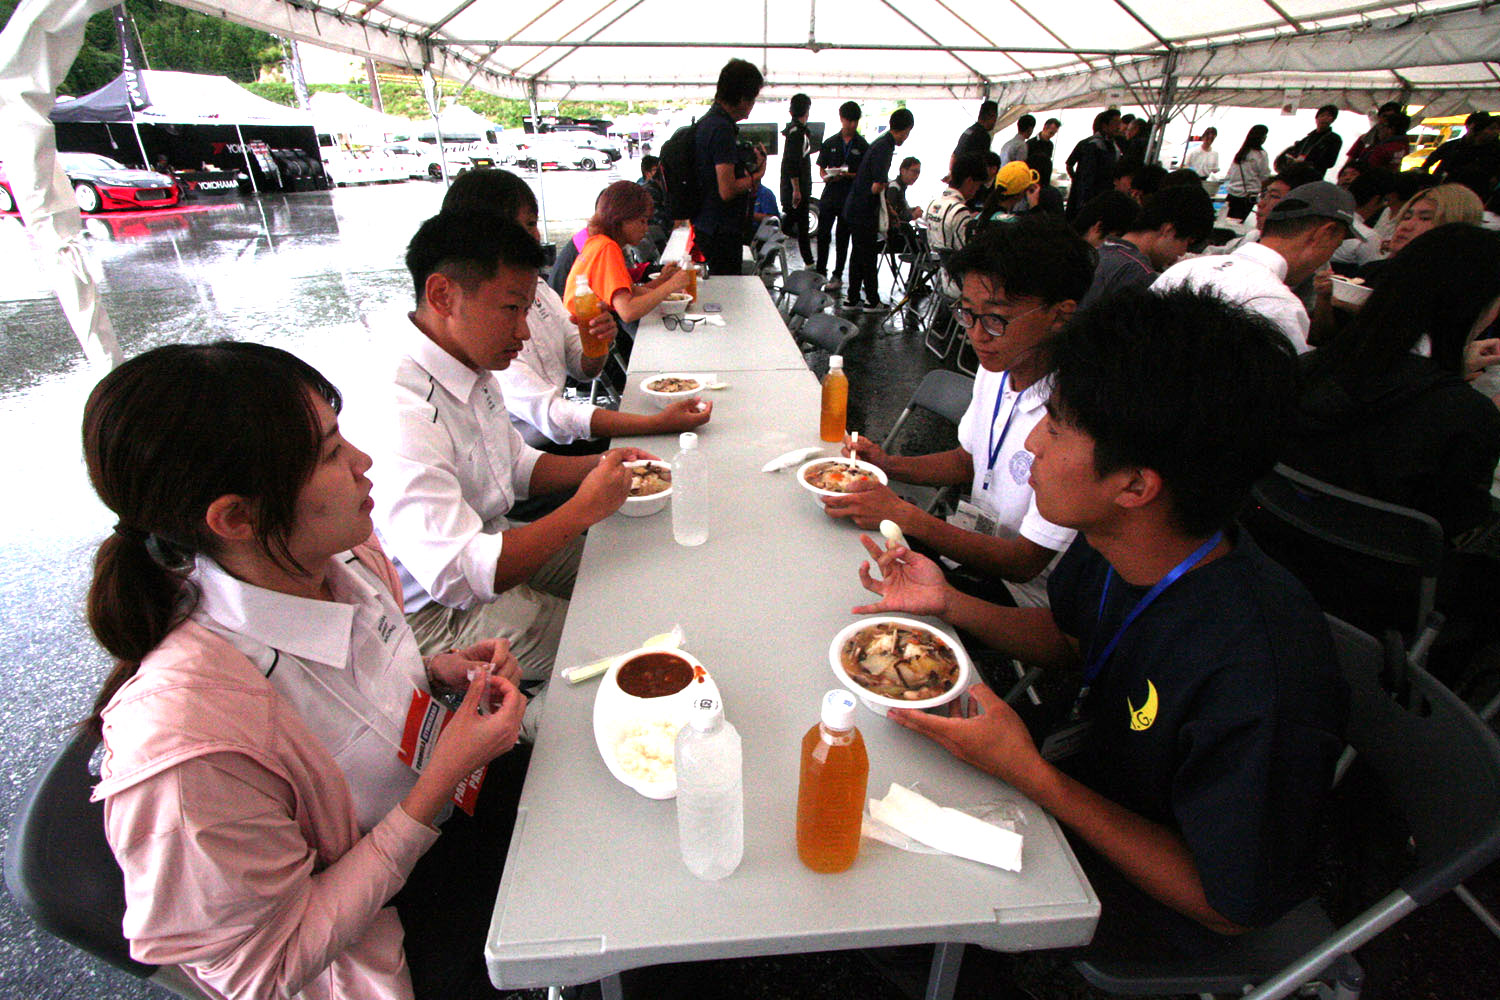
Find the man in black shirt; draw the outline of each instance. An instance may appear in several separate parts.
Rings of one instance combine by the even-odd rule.
[[[991,151],[992,134],[998,120],[998,103],[992,100],[985,100],[981,105],[977,121],[963,131],[950,157],[949,172],[951,173],[954,162],[960,156],[966,153],[986,153]]]
[[[1255,546],[1234,521],[1254,482],[1271,469],[1284,439],[1296,377],[1295,355],[1284,337],[1265,320],[1206,293],[1178,289],[1160,295],[1134,288],[1078,316],[1054,339],[1054,384],[1046,415],[1026,439],[1036,510],[1049,521],[1081,531],[1049,578],[1050,608],[1000,608],[953,590],[936,564],[899,545],[883,551],[865,537],[882,579],[861,566],[861,582],[884,599],[853,613],[911,612],[937,615],[1029,665],[1082,669],[1083,683],[1072,709],[1038,748],[1018,714],[983,684],[970,689],[983,713],[959,718],[892,709],[891,720],[930,736],[962,758],[1014,787],[1065,825],[1103,905],[1093,948],[1157,959],[1213,951],[1249,927],[1269,924],[1310,894],[1315,832],[1341,746],[1348,699],[1324,618],[1306,590]]]
[[[847,301],[851,306],[869,311],[882,309],[878,287],[878,246],[882,221],[886,218],[885,195],[895,148],[905,142],[915,124],[911,110],[900,108],[890,115],[888,131],[871,144],[859,167],[843,208],[843,219],[850,227],[853,243],[853,255]]]
[[[1110,188],[1112,170],[1120,156],[1115,140],[1120,130],[1120,112],[1115,109],[1109,109],[1095,116],[1092,135],[1080,142],[1068,157],[1065,166],[1072,181],[1066,205],[1067,216],[1071,220],[1076,217],[1079,211],[1094,195]]]
[[[1321,180],[1328,170],[1336,164],[1342,145],[1342,138],[1330,129],[1338,114],[1337,105],[1328,104],[1319,108],[1315,117],[1315,129],[1278,156],[1274,165],[1277,172],[1282,172],[1292,165],[1304,166],[1314,172],[1314,179]]]
[[[843,206],[862,158],[870,145],[857,131],[862,111],[857,103],[848,100],[839,109],[841,131],[822,143],[817,162],[824,185],[819,204],[818,248],[816,270],[826,274],[830,246],[835,242],[835,223],[837,227],[835,268],[826,287],[830,292],[842,288],[842,276],[847,258],[850,234],[847,225],[839,222]]]
[[[809,201],[811,194],[812,141],[807,126],[811,102],[808,95],[798,92],[790,101],[790,122],[782,129],[783,147],[781,166],[781,203],[783,210],[783,231],[789,236],[796,236],[804,267],[813,261],[809,228]]]
[[[1500,181],[1500,118],[1481,111],[1469,115],[1465,121],[1465,133],[1461,138],[1443,143],[1424,162],[1422,169],[1436,178],[1439,183],[1450,182],[1465,184],[1478,193],[1481,199],[1487,199]]]
[[[1053,169],[1054,143],[1053,138],[1061,126],[1060,119],[1050,118],[1044,122],[1041,132],[1036,136],[1028,140],[1026,159],[1029,166],[1038,172],[1044,186],[1050,186]]]
[[[693,219],[695,247],[703,256],[712,273],[739,275],[751,195],[767,168],[763,150],[757,149],[752,163],[744,163],[737,142],[738,122],[748,117],[763,84],[763,76],[754,65],[742,59],[731,59],[720,72],[713,106],[698,124],[694,138],[701,204]]]

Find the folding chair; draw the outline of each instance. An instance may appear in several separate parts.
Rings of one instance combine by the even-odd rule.
[[[1356,494],[1280,464],[1252,489],[1253,506],[1244,519],[1257,543],[1305,584],[1325,611],[1375,635],[1393,628],[1402,633],[1410,647],[1419,651],[1431,643],[1439,621],[1433,612],[1438,574],[1446,548],[1440,524],[1425,513]]]
[[[847,343],[859,334],[859,327],[849,320],[826,313],[818,313],[809,317],[795,332],[795,338],[800,344],[823,350],[831,354],[842,354]]]
[[[100,740],[91,732],[80,728],[40,771],[12,820],[4,867],[5,882],[14,900],[41,928],[110,965],[185,997],[206,1000],[206,995],[176,966],[151,966],[133,960],[121,928],[125,907],[124,876],[108,845],[104,831],[103,804],[90,801],[91,790],[98,778],[90,772],[89,761]]]
[[[949,353],[962,332],[953,313],[960,301],[939,289],[930,298],[931,306],[926,310],[925,323],[924,347],[941,361],[946,361]]]
[[[791,305],[797,297],[808,291],[816,290],[820,291],[828,279],[822,272],[809,269],[804,269],[792,272],[783,279],[780,285],[772,289],[773,296],[776,300],[784,320],[789,320]]]
[[[795,335],[800,327],[809,318],[828,309],[834,302],[833,297],[819,290],[811,289],[798,295],[787,321],[789,330]]]
[[[882,450],[890,453],[901,432],[905,427],[914,409],[920,408],[936,415],[954,425],[958,424],[969,406],[973,393],[974,379],[954,372],[939,369],[927,372],[881,444]],[[902,495],[930,512],[959,493],[958,487],[933,488],[899,483]]]
[[[1347,740],[1400,815],[1415,849],[1416,868],[1378,901],[1336,930],[1317,904],[1310,900],[1273,925],[1244,934],[1221,953],[1204,960],[1154,963],[1088,959],[1074,966],[1094,986],[1115,995],[1238,993],[1258,983],[1245,1000],[1275,1000],[1298,991],[1304,984],[1340,980],[1339,998],[1356,999],[1360,977],[1352,953],[1407,915],[1460,886],[1464,880],[1500,858],[1500,743],[1493,732],[1451,691],[1412,662],[1398,642],[1385,644],[1337,619],[1329,617],[1340,666],[1351,692]],[[1361,816],[1362,825],[1377,825],[1385,819]]]
[[[753,250],[758,256],[761,248],[767,242],[774,239],[784,239],[779,220],[774,217],[769,217],[762,221],[752,238],[751,245]]]
[[[756,270],[768,291],[772,290],[787,280],[789,273],[789,263],[784,238],[778,237],[762,244],[756,260]]]

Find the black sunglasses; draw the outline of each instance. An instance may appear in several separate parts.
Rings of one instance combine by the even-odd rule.
[[[680,328],[686,332],[691,332],[702,319],[695,317],[680,316],[676,314],[666,314],[661,317],[664,327],[670,331]]]

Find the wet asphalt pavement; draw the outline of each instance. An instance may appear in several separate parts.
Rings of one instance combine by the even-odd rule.
[[[272,343],[299,353],[338,381],[357,368],[370,343],[361,314],[409,306],[412,294],[401,258],[408,235],[442,200],[439,184],[415,183],[230,201],[188,211],[87,219],[107,309],[127,357],[155,345],[230,337]],[[64,739],[69,726],[85,715],[108,664],[83,625],[82,602],[93,548],[114,521],[88,488],[77,443],[81,406],[98,373],[86,366],[60,309],[35,265],[25,232],[14,218],[0,218],[0,315],[5,363],[0,369],[0,432],[14,477],[0,493],[0,657],[7,694],[0,704],[0,737],[4,782],[0,792],[0,838],[33,774]],[[1447,904],[1385,947],[1381,989],[1370,996],[1493,997],[1500,994],[1500,945],[1454,904]],[[0,998],[129,998],[162,996],[151,987],[102,965],[35,929],[6,894],[0,892]],[[832,954],[713,964],[691,993],[699,997],[899,997],[858,959]],[[850,427],[883,437],[924,372],[936,364],[915,335],[883,331],[878,316],[860,320],[867,334],[846,351],[851,384]],[[564,238],[578,227],[608,175],[571,174],[546,177],[552,237]],[[1022,961],[1015,974],[1039,998],[1092,996],[1060,959]],[[952,430],[920,415],[912,424],[912,445],[923,451],[953,446]],[[1494,877],[1472,887],[1495,904]],[[818,353],[810,362],[821,375],[827,356]]]

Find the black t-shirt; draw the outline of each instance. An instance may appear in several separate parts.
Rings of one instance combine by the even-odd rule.
[[[840,132],[825,140],[821,147],[816,164],[821,168],[844,167],[850,171],[850,175],[827,179],[820,201],[820,210],[824,212],[831,211],[836,214],[840,211],[861,161],[869,148],[869,144],[858,132],[846,143]]]
[[[795,178],[801,180],[803,193],[810,196],[811,161],[811,136],[804,122],[791,121],[782,131],[784,140],[780,174],[784,189],[789,187],[790,181]],[[786,205],[786,210],[790,211],[791,205]]]
[[[724,109],[716,102],[698,124],[695,143],[698,177],[702,199],[699,210],[692,220],[695,230],[705,235],[727,232],[739,233],[747,216],[749,201],[748,192],[726,202],[720,197],[716,166],[722,164],[735,164],[735,177],[744,177],[748,174],[740,164],[737,146],[738,126]]]
[[[1083,709],[1092,725],[1080,751],[1062,765],[1080,781],[1119,805],[1181,834],[1195,862],[1209,903],[1218,913],[1244,926],[1267,925],[1308,895],[1317,818],[1329,791],[1347,711],[1347,694],[1325,619],[1308,593],[1289,573],[1267,558],[1243,531],[1235,530],[1232,552],[1190,571],[1168,588],[1130,625],[1093,683]],[[1047,581],[1052,613],[1062,632],[1077,638],[1084,663],[1104,647],[1148,588],[1129,586],[1114,573],[1101,617],[1100,602],[1110,565],[1079,535]],[[1201,937],[1202,926],[1146,898],[1163,920],[1180,922],[1185,937]]]
[[[876,213],[880,203],[880,197],[871,191],[875,183],[888,183],[891,163],[896,145],[892,133],[886,132],[871,143],[861,161],[843,208],[843,217],[852,224],[867,228],[877,228],[879,220]]]
[[[1315,129],[1285,151],[1289,155],[1306,157],[1303,164],[1321,176],[1336,163],[1342,146],[1342,138],[1331,130],[1321,131]]]
[[[1036,137],[1028,140],[1026,158],[1028,166],[1037,171],[1044,185],[1050,185],[1053,169],[1054,143],[1049,139]]]
[[[955,159],[967,153],[983,153],[991,151],[992,136],[990,132],[977,122],[963,130],[952,154]]]

